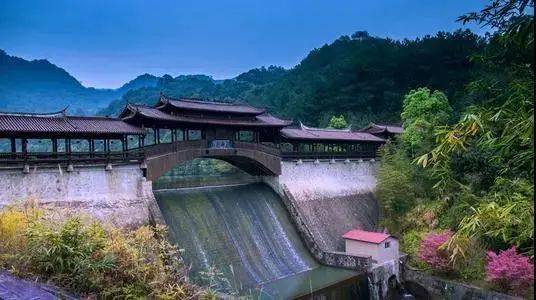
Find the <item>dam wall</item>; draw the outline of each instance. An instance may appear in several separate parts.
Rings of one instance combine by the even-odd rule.
[[[151,221],[161,223],[161,218],[153,195],[151,183],[143,178],[142,172],[137,165],[114,165],[111,170],[106,170],[104,166],[91,166],[75,167],[74,171],[68,172],[63,167],[37,167],[30,169],[30,173],[24,173],[18,168],[0,169],[0,207],[22,204],[27,201],[36,201],[41,208],[62,216],[67,215],[71,212],[80,212],[85,213],[101,221],[123,227],[136,227],[147,223]]]
[[[212,283],[217,285],[219,290],[236,295],[242,294],[254,296],[260,291],[259,299],[289,299],[350,280],[354,282],[365,279],[359,272],[320,265],[312,256],[300,238],[300,233],[294,225],[277,193],[263,183],[251,183],[242,185],[155,191],[156,198],[170,230],[171,238],[184,250],[182,256],[191,267],[190,272],[193,281],[203,283],[206,272],[214,268],[223,276],[214,279]]]
[[[366,161],[344,161],[308,161],[298,162],[286,161],[282,162],[282,173],[278,180],[278,184],[287,190],[297,211],[301,216],[304,223],[310,231],[319,248],[324,251],[341,252],[345,250],[342,235],[352,229],[377,230],[380,216],[378,203],[373,194],[376,186],[377,162],[372,160]]]

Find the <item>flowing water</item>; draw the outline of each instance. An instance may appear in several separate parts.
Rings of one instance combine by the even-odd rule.
[[[155,191],[155,195],[171,233],[172,237],[184,251],[183,255],[186,262],[191,264],[193,277],[217,283],[228,292],[235,291],[252,295],[260,294],[265,299],[282,299],[299,296],[353,278],[357,283],[356,272],[322,266],[316,263],[302,243],[298,234],[290,222],[288,214],[277,195],[267,186],[261,183],[218,187]],[[217,276],[208,276],[207,271],[214,267],[223,274]],[[356,297],[355,283],[350,289],[354,290],[351,297]]]

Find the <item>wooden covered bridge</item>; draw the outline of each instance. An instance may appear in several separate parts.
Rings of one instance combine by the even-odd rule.
[[[291,121],[278,118],[261,109],[242,104],[214,102],[195,99],[173,98],[162,95],[154,106],[127,104],[118,118],[68,116],[64,111],[48,114],[10,113],[0,113],[0,167],[21,166],[26,173],[31,165],[46,164],[64,164],[68,171],[81,164],[104,164],[111,169],[113,163],[139,163],[149,181],[156,179],[178,164],[197,158],[206,157],[224,160],[254,175],[277,175],[281,173],[281,159],[292,159],[374,158],[379,146],[385,142],[386,131],[371,125],[365,130],[360,131],[312,128],[301,124],[293,126]]]

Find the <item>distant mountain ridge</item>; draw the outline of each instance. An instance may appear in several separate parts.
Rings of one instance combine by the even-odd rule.
[[[70,113],[88,115],[94,114],[108,105],[112,101],[120,98],[131,89],[156,86],[158,77],[148,74],[141,75],[117,89],[100,89],[83,86],[80,82],[65,70],[43,59],[29,61],[15,56],[10,56],[4,51],[0,49],[0,111],[33,111],[38,112],[55,111],[68,106]]]
[[[216,100],[245,102],[263,108],[282,117],[301,121],[311,126],[326,126],[331,116],[343,115],[354,127],[362,127],[371,122],[399,122],[404,95],[412,89],[424,87],[444,91],[456,113],[478,100],[465,96],[464,90],[467,83],[480,75],[481,69],[471,60],[472,56],[481,54],[487,43],[486,39],[466,30],[459,30],[454,32],[443,32],[411,40],[399,40],[370,36],[367,32],[359,31],[349,36],[341,36],[333,42],[312,50],[300,63],[290,69],[274,66],[255,68],[230,79],[216,80],[206,75],[155,76],[148,74],[141,75],[117,89],[104,89],[86,88],[67,72],[45,60],[28,61],[0,52],[0,110],[45,111],[57,110],[69,105],[71,113],[117,116],[127,102],[153,105],[161,92],[173,97],[191,97]]]
[[[481,53],[486,43],[485,39],[467,30],[451,32],[443,32],[417,39],[399,41],[387,38],[370,36],[367,32],[359,31],[349,36],[342,36],[331,43],[313,50],[298,64],[289,70],[274,66],[252,69],[234,78],[215,82],[210,76],[200,75],[163,76],[154,87],[149,87],[128,91],[121,99],[114,101],[98,114],[117,115],[127,102],[153,105],[157,100],[160,92],[176,97],[191,97],[229,101],[239,101],[263,108],[282,117],[301,121],[311,126],[326,126],[332,116],[342,115],[355,127],[362,127],[371,122],[400,122],[400,114],[404,97],[412,88],[427,87],[445,92],[457,114],[475,100],[463,96],[465,85],[478,75],[479,69],[470,56]]]

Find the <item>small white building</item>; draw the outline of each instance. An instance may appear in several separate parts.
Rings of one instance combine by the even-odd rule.
[[[366,231],[354,229],[349,231],[342,236],[345,240],[345,249],[347,254],[358,256],[366,257],[370,256],[374,260],[376,264],[382,264],[386,262],[395,260],[398,261],[399,257],[399,246],[398,239],[388,234],[384,233]]]

